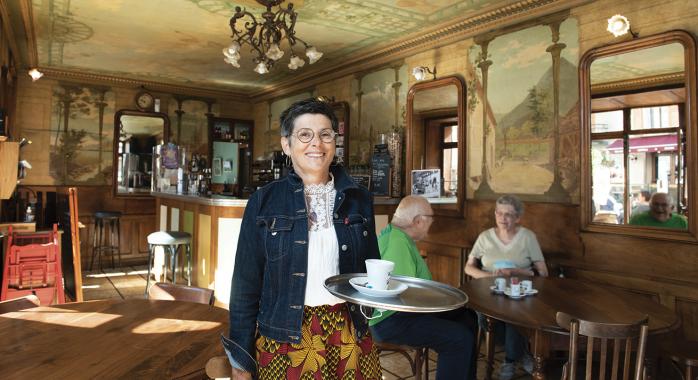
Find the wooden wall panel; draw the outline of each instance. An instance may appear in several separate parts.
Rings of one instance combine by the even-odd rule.
[[[423,255],[432,274],[433,280],[448,284],[452,286],[458,287],[463,283],[464,277],[461,270],[457,270],[464,267],[466,253],[466,249],[457,247],[448,246],[426,242],[419,242],[418,247]]]
[[[681,330],[685,338],[689,340],[698,341],[698,301],[694,299],[678,298],[676,300],[676,310],[681,320],[682,324]]]

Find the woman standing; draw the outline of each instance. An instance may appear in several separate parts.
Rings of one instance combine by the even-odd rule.
[[[465,273],[473,278],[492,277],[530,276],[538,275],[548,277],[548,272],[543,255],[534,233],[528,229],[519,225],[520,219],[524,210],[523,204],[516,196],[501,196],[496,202],[495,211],[496,226],[485,231],[480,234],[473,247],[465,267]],[[513,326],[499,322],[495,327],[495,336],[505,347],[505,361],[501,367],[499,379],[506,380],[513,378],[517,362],[521,362],[524,369],[530,374],[533,370],[533,360],[528,350],[526,338]]]
[[[372,197],[367,190],[355,184],[342,167],[331,165],[334,157],[338,123],[331,106],[314,98],[293,103],[281,116],[281,147],[294,166],[288,176],[264,186],[251,196],[244,213],[233,274],[230,304],[230,332],[228,338],[223,338],[224,347],[233,367],[232,379],[277,379],[324,378],[381,379],[381,372],[377,354],[358,305],[348,304],[327,292],[323,285],[325,279],[336,274],[366,272],[364,259],[380,258],[375,233]]]

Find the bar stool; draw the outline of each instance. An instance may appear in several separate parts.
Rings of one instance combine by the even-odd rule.
[[[112,261],[112,267],[114,267],[114,254],[118,254],[119,266],[121,266],[121,256],[119,247],[120,237],[120,222],[121,212],[115,211],[98,211],[94,213],[95,224],[93,238],[93,252],[89,270],[92,270],[95,258],[98,255],[99,266],[102,270],[101,255],[103,251],[111,253]],[[105,230],[109,225],[109,236],[105,235]]]
[[[180,246],[184,245],[186,248],[185,253],[185,257],[187,261],[187,284],[191,287],[191,241],[192,237],[189,233],[176,231],[158,231],[148,235],[147,240],[149,245],[148,272],[145,294],[148,294],[151,270],[153,262],[154,250],[156,246],[161,246],[166,256],[169,256],[172,267],[172,283],[176,285],[176,272],[178,251]],[[164,279],[167,280],[167,264],[165,261],[165,266]]]

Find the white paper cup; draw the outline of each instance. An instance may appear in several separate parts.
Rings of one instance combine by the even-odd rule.
[[[368,282],[367,286],[373,289],[380,290],[386,290],[389,282],[390,273],[394,268],[395,264],[391,261],[375,259],[367,259],[365,261],[367,272]]]
[[[521,290],[525,293],[530,293],[533,288],[532,281],[528,280],[525,280],[521,281]]]
[[[496,290],[502,292],[505,290],[506,286],[506,279],[502,277],[499,277],[495,279],[495,282]]]

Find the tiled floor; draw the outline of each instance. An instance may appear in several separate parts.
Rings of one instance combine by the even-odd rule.
[[[147,270],[147,266],[128,266],[115,269],[106,268],[102,270],[89,271],[83,272],[83,295],[85,300],[90,300],[116,298],[144,298]],[[382,353],[380,359],[383,370],[384,379],[388,380],[405,379],[414,379],[408,362],[404,356],[393,352]],[[435,352],[430,352],[429,364],[430,372],[429,379],[435,379],[436,365],[436,356]],[[481,358],[478,362],[478,379],[484,378],[485,368],[485,361]],[[495,358],[495,377],[498,372],[499,366],[502,360],[503,354],[499,352]],[[532,378],[519,369],[515,379],[520,380]]]

